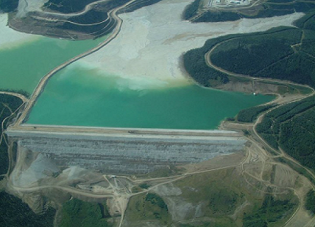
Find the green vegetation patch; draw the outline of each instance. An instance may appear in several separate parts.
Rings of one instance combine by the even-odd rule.
[[[237,121],[242,122],[254,122],[257,118],[259,114],[266,111],[271,108],[275,107],[275,104],[272,104],[268,105],[263,105],[246,109],[242,110],[238,113],[237,118],[236,116]]]
[[[300,101],[292,103],[276,109],[266,114],[261,123],[257,125],[256,130],[270,145],[276,149],[280,146],[284,151],[304,165],[315,170],[315,97],[313,96]]]
[[[44,227],[42,226],[49,227],[53,227],[53,222],[55,214],[55,210],[53,208],[49,208],[44,214],[37,215],[31,210],[27,204],[23,203],[20,199],[8,194],[4,192],[0,192],[0,226],[3,227]]]
[[[81,1],[73,0],[50,0],[44,4],[44,7],[50,10],[59,11],[57,12],[66,13],[72,13],[84,10],[84,9],[86,5],[96,1],[98,0],[79,0]]]
[[[124,8],[120,11],[118,12],[125,12],[123,13],[131,12],[146,6],[152,5],[161,1],[163,0],[146,0],[144,1],[136,1]]]
[[[300,28],[310,30],[315,30],[314,20],[315,20],[314,10],[311,11],[304,16],[298,20],[294,22],[295,25]]]
[[[240,74],[256,77],[265,77],[291,81],[302,84],[306,84],[314,87],[315,83],[315,68],[311,66],[315,64],[315,31],[311,30],[315,27],[314,12],[306,16],[296,24],[301,28],[279,30],[274,32],[270,31],[265,33],[246,35],[229,40],[218,45],[211,56],[211,60],[213,64],[228,71]]]
[[[192,21],[195,22],[220,22],[231,21],[235,21],[240,19],[245,16],[237,12],[221,11],[209,11],[205,13],[204,13],[199,17]]]
[[[73,0],[49,0],[48,2],[44,4],[44,8],[64,13],[72,13],[80,11],[83,11],[86,6],[87,5],[94,2],[99,1],[97,0],[79,0],[81,1]],[[126,8],[121,10],[120,12],[131,12],[142,7],[154,4],[162,0],[146,0],[144,1],[136,1],[126,7]],[[106,2],[104,2],[98,5],[98,8],[104,8],[105,5],[108,9],[116,8],[116,7],[128,2],[130,0],[109,0]]]
[[[18,6],[18,4],[19,0],[0,0],[0,13],[1,11],[4,12],[10,12],[16,10],[16,9]]]
[[[14,96],[2,94],[0,94],[0,123],[1,123],[8,117],[12,115],[15,110],[21,106],[22,102],[22,100]],[[3,135],[2,142],[1,140],[0,147],[0,174],[4,174],[7,172],[9,160],[8,159],[8,147],[6,141],[6,136],[3,134],[2,127],[0,127],[0,135]],[[6,129],[8,121],[6,121],[4,125],[4,129]]]
[[[199,204],[200,202],[204,204],[203,212],[205,213],[205,216],[214,217],[221,217],[226,215],[230,215],[234,213],[235,209],[245,201],[245,192],[240,186],[240,182],[231,180],[231,176],[233,169],[221,171],[219,174],[199,174],[190,176],[186,178],[175,183],[177,187],[181,188],[182,192],[181,197],[187,201],[195,205]]]
[[[122,5],[128,2],[130,0],[108,0],[97,4],[97,6],[93,8],[82,14],[77,15],[69,18],[69,20],[60,25],[56,25],[56,27],[64,30],[68,30],[90,34],[93,34],[94,38],[100,37],[108,34],[112,32],[116,25],[116,20],[108,19],[109,15],[108,14],[109,11]],[[50,0],[45,3],[43,8],[49,11],[57,11],[63,13],[72,13],[76,12],[83,11],[87,5],[96,1],[97,0],[82,0],[78,1],[74,0]],[[76,37],[75,35],[72,37]]]
[[[143,189],[147,189],[151,186],[147,183],[145,182],[140,184],[139,183],[139,187]]]
[[[108,12],[113,9],[126,3],[129,0],[111,0],[101,3],[96,7],[90,10],[83,14],[69,18],[69,23],[68,21],[57,27],[68,30],[72,30],[92,34],[96,37],[104,36],[112,32],[116,25],[116,21],[111,19],[107,20],[109,16],[108,17]],[[83,2],[79,1],[81,3],[79,4],[77,3],[78,1],[74,1],[69,0],[69,6],[60,6],[59,11],[65,10],[67,11],[77,9],[80,5],[84,6]],[[76,23],[85,24],[85,26],[74,24]],[[86,0],[86,2],[94,2],[90,0]]]
[[[290,46],[301,41],[302,31],[298,29],[285,27],[280,27],[278,28],[270,29],[269,31],[249,34],[228,35],[223,37],[219,37],[214,39],[208,40],[203,47],[191,50],[185,53],[183,59],[185,68],[192,78],[200,84],[206,87],[214,87],[229,82],[228,75],[213,68],[208,66],[205,59],[205,55],[213,48],[215,48],[211,55],[211,61],[218,66],[229,71],[246,75],[258,76],[260,75],[266,77],[261,71],[269,67],[274,65],[274,63],[289,56],[294,55],[294,51]],[[310,80],[311,76],[302,77],[299,75],[295,75],[294,79],[300,81],[304,79],[307,83],[312,83]],[[281,73],[273,75],[271,70],[269,70],[273,77],[277,78],[281,77],[286,79],[286,74]],[[303,67],[307,70],[313,67]],[[294,76],[294,72],[291,73]]]
[[[190,176],[173,184],[180,188],[182,192],[180,196],[181,199],[195,205],[203,204],[202,212],[204,217],[208,217],[213,221],[207,225],[203,226],[271,226],[278,225],[286,221],[294,211],[297,205],[297,197],[292,193],[284,193],[277,197],[273,197],[271,188],[265,188],[270,193],[263,193],[250,186],[243,180],[243,176],[237,175],[234,168],[223,170],[208,173],[198,174]],[[191,225],[195,227],[200,225]],[[232,215],[236,215],[231,219]],[[244,203],[248,205],[243,206]]]
[[[142,226],[142,221],[157,226],[180,226],[184,227],[203,226],[219,227],[252,226],[279,226],[285,222],[292,214],[296,208],[298,199],[291,193],[281,193],[276,197],[272,196],[272,189],[266,187],[256,191],[256,187],[260,182],[253,180],[250,185],[234,168],[227,169],[210,172],[191,175],[170,184],[166,187],[180,189],[181,193],[177,195],[163,195],[163,199],[155,193],[141,194],[131,198],[126,213],[126,222],[133,226]],[[185,213],[182,218],[183,223],[173,221],[169,213],[172,212],[171,208],[181,210]],[[181,207],[167,206],[166,201],[182,201]],[[183,207],[192,207],[187,209]]]
[[[195,1],[188,5],[185,9],[183,13],[182,17],[184,20],[188,20],[197,15],[198,13],[199,8],[200,6],[201,0],[195,0]]]
[[[205,221],[203,222],[198,222],[195,224],[179,224],[179,227],[233,227],[237,226],[231,219],[227,218],[226,219],[216,220],[212,222]]]
[[[171,217],[168,211],[168,209],[167,205],[162,198],[158,195],[154,193],[152,193],[144,194],[144,193],[139,195],[132,197],[128,205],[128,208],[126,212],[126,216],[127,220],[132,222],[143,221],[147,220],[148,221],[156,221],[160,223],[162,225],[166,225],[171,223]]]
[[[271,226],[277,222],[285,219],[291,215],[294,211],[296,204],[291,202],[290,200],[275,200],[275,198],[274,197],[270,195],[266,195],[262,205],[259,209],[255,211],[250,214],[245,214],[243,220],[243,227],[266,227]]]
[[[206,87],[212,87],[229,82],[228,76],[227,75],[216,70],[208,66],[205,61],[204,55],[213,47],[217,44],[223,41],[227,40],[234,36],[224,36],[226,37],[221,37],[213,39],[207,41],[203,47],[196,49],[191,50],[185,53],[183,57],[184,62],[184,66],[186,70],[193,79],[198,83]]]
[[[106,204],[107,203],[93,203],[85,202],[77,199],[73,199],[63,204],[61,212],[61,216],[60,227],[109,227],[114,225],[108,222],[108,218],[110,217]]]
[[[215,48],[211,56],[211,60],[213,64],[229,71],[246,75],[253,75],[279,60],[293,54],[294,52],[290,45],[298,43],[301,37],[301,31],[298,29],[287,29],[275,33],[267,34],[260,34],[249,36],[240,37],[224,42]],[[288,34],[290,38],[287,40]]]
[[[187,72],[199,83],[207,87],[214,87],[229,82],[229,78],[226,74],[207,65],[205,58],[206,53],[212,50],[210,57],[211,62],[216,66],[232,73],[246,75],[244,76],[286,80],[315,87],[315,67],[312,66],[315,64],[315,12],[312,11],[296,22],[297,28],[280,27],[264,32],[247,34],[231,35],[208,40],[202,48],[191,50],[184,55],[184,65]]]
[[[231,72],[255,77],[276,78],[274,79],[289,80],[298,83],[313,86],[315,85],[315,68],[311,67],[315,62],[315,50],[314,46],[315,42],[315,33],[312,31],[305,31],[301,29],[288,29],[272,33],[260,34],[256,35],[239,37],[223,43],[216,48],[211,56],[212,63],[217,66]]]
[[[311,212],[313,214],[315,214],[315,191],[313,190],[311,190],[307,193],[306,198],[305,208]]]

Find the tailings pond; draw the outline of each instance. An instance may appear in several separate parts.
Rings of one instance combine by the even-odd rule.
[[[224,118],[234,116],[242,109],[270,101],[274,97],[268,96],[256,96],[239,93],[221,91],[202,88],[189,82],[170,86],[156,86],[132,77],[128,79],[108,74],[102,70],[97,70],[92,67],[87,67],[79,61],[56,73],[49,81],[43,92],[33,107],[26,123],[35,124],[83,126],[122,127],[193,129],[215,129]],[[10,30],[2,24],[4,33],[1,38],[5,39],[0,47],[1,70],[0,75],[0,90],[24,90],[31,94],[42,77],[59,65],[73,57],[94,47],[105,39],[81,41],[72,41],[35,36],[6,45],[11,38],[6,36],[9,32],[15,38],[18,33]]]
[[[59,72],[51,79],[32,110],[27,123],[34,124],[91,126],[116,127],[161,128],[184,129],[215,129],[225,117],[233,117],[242,109],[270,101],[274,97],[261,95],[255,96],[246,94],[208,89],[202,88],[196,85],[190,85],[152,89],[135,89],[134,87],[126,86],[126,81],[122,78],[111,76],[104,76],[95,70],[82,67],[78,64],[74,63],[75,64]]]
[[[9,90],[22,90],[31,94],[38,83],[43,76],[56,67],[66,61],[94,47],[104,39],[81,41],[73,41],[56,39],[38,36],[34,36],[35,38],[22,43],[18,42],[17,44],[5,45],[0,45],[0,60],[1,64],[0,69],[1,69],[0,76],[1,83],[0,84],[0,89]]]

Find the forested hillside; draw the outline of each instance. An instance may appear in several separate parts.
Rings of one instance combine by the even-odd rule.
[[[313,66],[315,62],[315,11],[308,14],[296,22],[297,28],[288,28],[290,27],[277,28],[261,33],[255,33],[239,35],[232,35],[221,37],[207,41],[202,48],[191,50],[184,55],[184,65],[187,71],[196,81],[205,86],[210,86],[214,87],[218,84],[228,82],[228,77],[223,73],[207,65],[204,55],[211,50],[210,60],[216,66],[232,73],[241,74],[245,76],[253,77],[270,78],[284,80],[288,80],[297,83],[304,84],[315,87],[315,69]]]
[[[256,130],[273,148],[278,149],[280,148],[297,160],[303,165],[315,170],[315,98],[313,96],[301,101],[292,103],[276,109],[266,114],[261,123],[257,125]]]
[[[0,123],[1,123],[15,111],[22,103],[21,99],[18,98],[14,96],[2,94],[0,94]],[[3,133],[2,129],[4,128],[0,127],[0,133],[1,137],[0,142],[0,174],[4,174],[7,172],[8,164],[8,156],[7,152],[8,148],[6,141],[5,135]],[[6,126],[7,121],[3,124],[5,130]]]
[[[9,12],[13,11],[17,8],[19,0],[0,0],[0,13],[3,12]]]

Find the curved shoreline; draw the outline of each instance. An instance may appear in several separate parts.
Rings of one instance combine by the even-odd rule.
[[[23,123],[23,122],[27,117],[31,109],[42,92],[47,83],[52,76],[59,71],[74,62],[80,59],[97,51],[106,45],[110,42],[117,36],[120,31],[123,20],[119,17],[118,17],[116,13],[121,9],[125,7],[131,3],[135,1],[136,0],[132,0],[127,3],[110,11],[109,15],[115,20],[117,21],[117,23],[116,27],[110,36],[103,42],[94,48],[75,57],[60,65],[51,71],[42,78],[33,92],[33,93],[21,115],[13,125],[13,127],[15,127]]]
[[[72,63],[95,52],[99,50],[104,46],[108,44],[111,41],[117,36],[121,29],[123,20],[119,17],[117,15],[118,11],[133,3],[136,0],[132,0],[122,6],[118,7],[114,9],[109,12],[110,18],[111,18],[117,22],[116,26],[112,34],[103,42],[94,48],[71,59],[55,68],[47,74],[40,80],[31,97],[24,110],[21,115],[17,121],[13,126],[17,126],[23,123],[27,118],[30,113],[31,109],[34,105],[36,101],[43,91],[50,78],[56,73],[60,70]]]

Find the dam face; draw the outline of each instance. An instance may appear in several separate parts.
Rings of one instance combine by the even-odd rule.
[[[105,173],[122,174],[139,174],[146,173],[173,165],[196,163],[210,159],[216,156],[234,153],[243,149],[246,141],[237,133],[220,131],[182,130],[114,129],[88,128],[90,129],[64,127],[65,130],[49,127],[26,127],[20,126],[20,129],[8,129],[7,134],[10,140],[17,141],[18,147],[17,153],[26,151],[42,154],[56,163],[59,167],[64,168],[71,166],[79,166],[83,168],[97,170]]]

